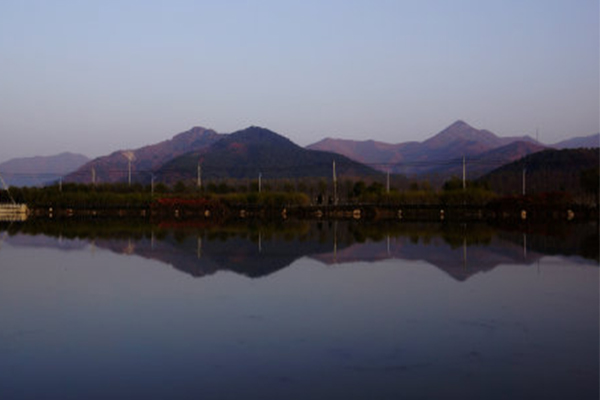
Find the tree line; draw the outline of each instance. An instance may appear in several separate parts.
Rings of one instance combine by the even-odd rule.
[[[148,207],[159,198],[206,198],[229,205],[244,204],[271,207],[291,205],[377,204],[433,205],[438,204],[484,206],[499,199],[518,197],[518,189],[508,192],[496,190],[491,182],[484,180],[464,180],[454,177],[445,182],[440,188],[435,188],[426,180],[418,180],[387,183],[376,179],[343,179],[334,182],[330,179],[318,178],[257,180],[240,180],[228,179],[206,182],[202,187],[192,182],[179,181],[171,186],[165,184],[117,183],[88,184],[74,183],[59,183],[43,187],[10,187],[10,197],[6,190],[0,190],[0,202],[9,202],[11,197],[18,203],[24,203],[33,208],[51,207],[64,208],[103,208],[120,207],[141,208]],[[583,170],[576,182],[570,182],[569,190],[559,190],[527,193],[530,202],[553,204],[560,203],[598,204],[599,174],[597,169]],[[520,188],[520,182],[510,181],[511,185]]]

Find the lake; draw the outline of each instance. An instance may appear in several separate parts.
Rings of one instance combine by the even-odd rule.
[[[483,224],[425,224],[318,221],[241,222],[228,225],[212,225],[205,221],[152,224],[142,221],[65,221],[36,220],[0,226],[0,399],[492,399],[599,399],[599,281],[597,224],[553,224],[545,226],[491,226]]]

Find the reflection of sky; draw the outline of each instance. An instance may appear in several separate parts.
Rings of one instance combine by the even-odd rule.
[[[504,265],[488,273],[476,275],[464,282],[457,282],[426,262],[391,260],[328,266],[308,258],[300,258],[289,267],[259,280],[225,272],[198,280],[142,257],[119,255],[102,249],[65,252],[49,249],[32,250],[5,244],[0,250],[0,371],[0,388],[17,398],[39,398],[42,393],[55,398],[168,397],[281,398],[366,398],[415,394],[489,398],[567,396],[577,392],[581,398],[597,398],[598,377],[598,267],[575,265],[553,256],[540,259],[539,267]]]

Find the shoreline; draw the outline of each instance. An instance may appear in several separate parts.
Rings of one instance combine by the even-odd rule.
[[[518,204],[486,206],[436,204],[420,205],[391,205],[359,204],[288,206],[266,206],[246,204],[240,205],[226,205],[217,202],[197,204],[175,201],[167,205],[154,203],[149,206],[127,206],[95,207],[91,206],[69,207],[44,207],[30,208],[28,218],[135,218],[184,220],[189,219],[232,220],[257,219],[286,219],[290,218],[304,220],[375,220],[429,222],[450,221],[454,222],[477,221],[545,221],[549,220],[562,221],[598,221],[599,217],[598,208],[574,205],[547,206]]]

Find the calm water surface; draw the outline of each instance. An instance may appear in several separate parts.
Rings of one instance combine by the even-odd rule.
[[[599,377],[599,301],[598,232],[596,225],[500,230],[485,226],[405,225],[372,226],[353,223],[282,223],[275,226],[131,225],[100,223],[89,224],[2,225],[0,235],[0,399],[429,399],[448,398],[475,399],[598,399]]]

